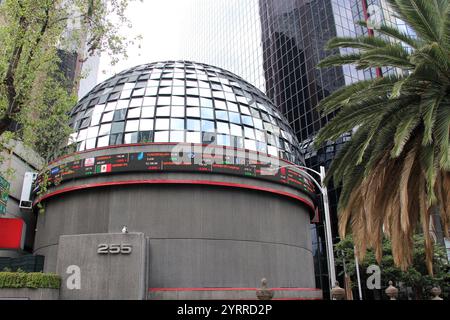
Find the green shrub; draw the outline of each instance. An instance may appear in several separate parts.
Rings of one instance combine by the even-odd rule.
[[[0,272],[0,288],[49,288],[58,289],[60,286],[61,280],[58,274],[51,273],[33,272],[29,273],[23,272]]]

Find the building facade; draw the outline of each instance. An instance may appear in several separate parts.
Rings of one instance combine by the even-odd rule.
[[[69,143],[75,145],[77,152],[48,163],[48,190],[34,201],[45,205],[45,213],[38,216],[34,254],[45,256],[44,271],[59,273],[63,279],[61,299],[211,299],[253,299],[262,278],[267,278],[278,299],[321,299],[321,291],[315,285],[313,257],[309,224],[315,213],[315,196],[312,181],[295,165],[304,164],[298,143],[286,120],[263,93],[240,77],[214,66],[186,61],[165,61],[135,67],[124,71],[98,85],[73,108],[70,123],[75,132]],[[73,269],[81,274],[81,286],[75,291],[65,283]],[[40,187],[46,178],[38,178]]]

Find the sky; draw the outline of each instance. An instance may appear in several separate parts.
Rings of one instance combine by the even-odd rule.
[[[110,59],[106,56],[101,56],[97,82],[100,82],[123,70],[137,65],[161,60],[186,59],[182,46],[184,42],[184,38],[189,31],[188,22],[185,13],[194,0],[142,0],[144,1],[135,0],[130,3],[126,13],[132,23],[133,28],[121,27],[121,34],[130,38],[133,38],[140,34],[143,38],[140,42],[141,46],[140,50],[136,45],[128,49],[128,53],[129,59],[121,61],[113,67],[110,66]]]
[[[264,91],[264,86],[262,72],[262,48],[259,39],[260,29],[256,23],[248,18],[259,18],[258,0],[134,0],[129,3],[126,15],[132,24],[132,29],[125,26],[120,27],[120,34],[131,39],[141,34],[142,40],[137,45],[127,47],[128,59],[124,59],[115,65],[111,67],[109,57],[105,54],[98,58],[88,60],[84,67],[87,78],[80,82],[79,98],[81,98],[97,84],[122,71],[140,64],[169,60],[187,60],[205,63],[226,69],[242,77]],[[197,50],[202,43],[216,50]],[[252,67],[255,63],[261,67],[257,70]],[[94,72],[97,65],[99,72]],[[221,34],[216,36],[217,31]]]

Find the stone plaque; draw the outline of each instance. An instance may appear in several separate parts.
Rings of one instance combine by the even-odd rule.
[[[59,240],[57,264],[57,273],[62,277],[60,299],[120,299],[145,299],[145,238],[143,233],[111,233],[104,234],[62,235]]]

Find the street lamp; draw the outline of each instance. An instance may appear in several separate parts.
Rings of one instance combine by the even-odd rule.
[[[312,180],[319,189],[322,195],[323,205],[324,209],[325,223],[325,233],[327,254],[327,258],[329,274],[330,290],[331,295],[331,290],[334,286],[336,281],[335,267],[335,263],[333,249],[330,214],[328,193],[326,185],[324,181],[326,175],[324,166],[320,166],[320,172],[307,167],[295,165],[285,165],[287,166],[278,167],[277,166],[278,170],[282,168],[293,167],[300,169],[302,169],[302,173]],[[320,183],[312,176],[306,171],[309,171],[317,175],[320,179]]]

